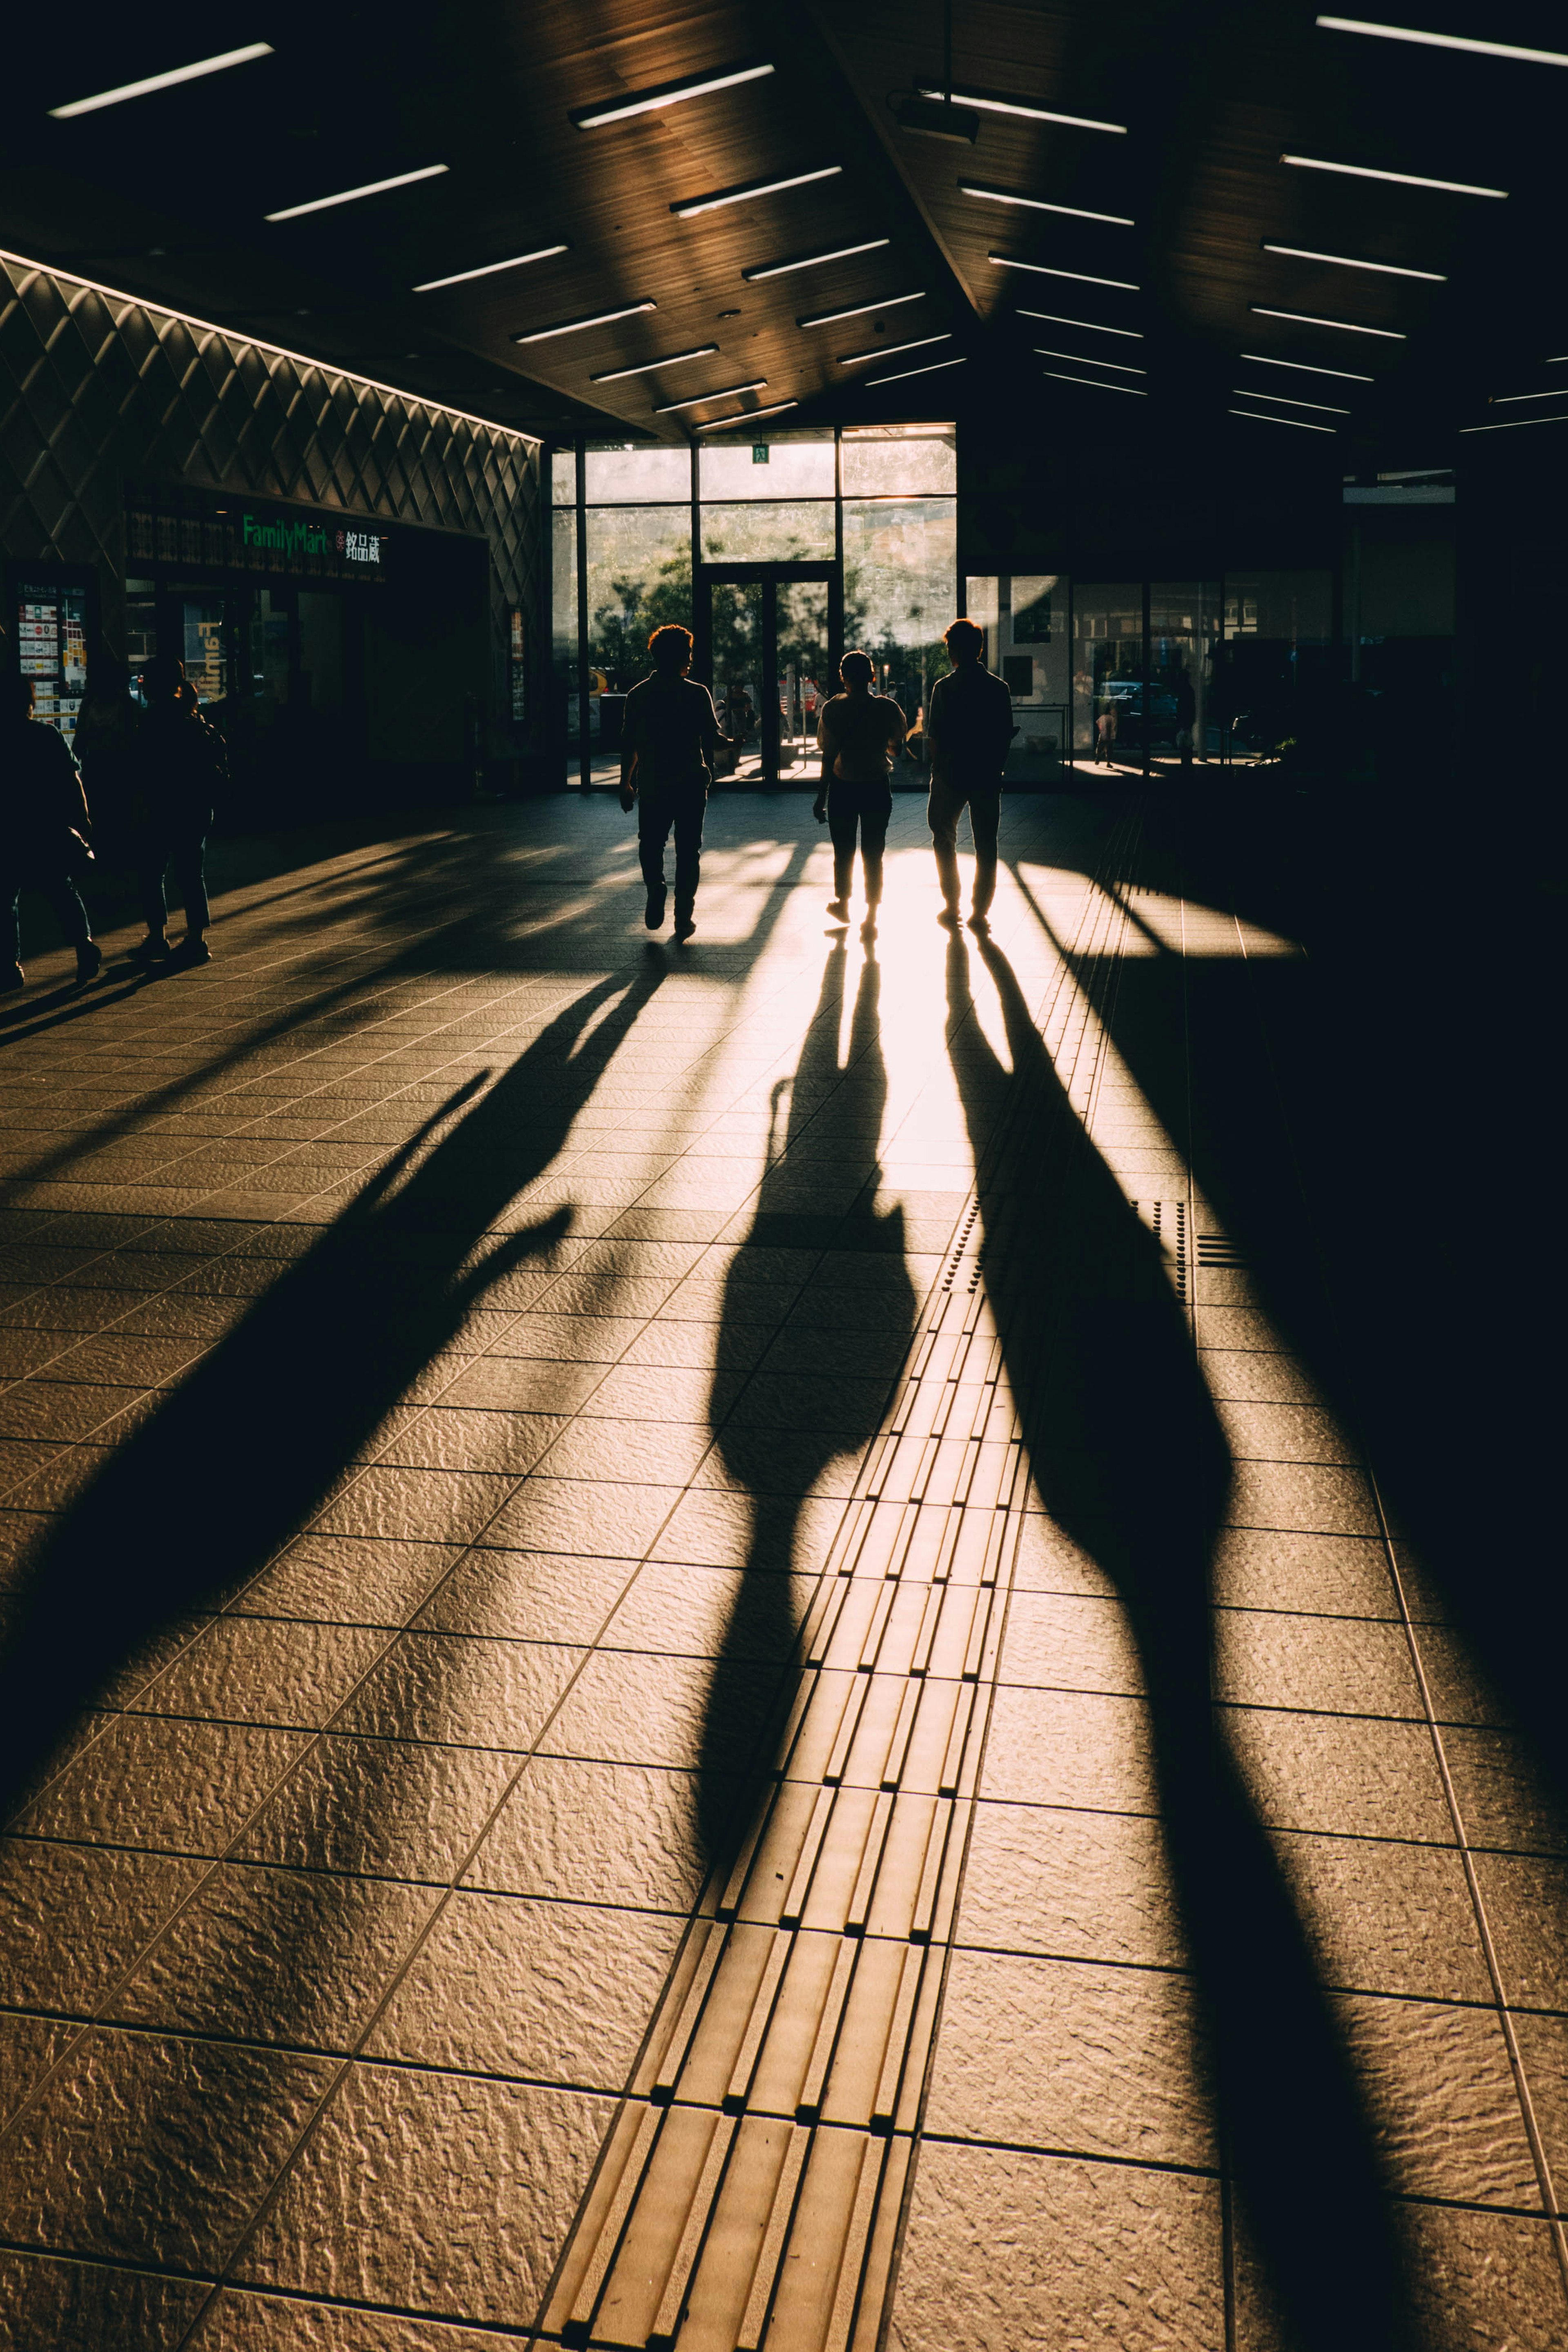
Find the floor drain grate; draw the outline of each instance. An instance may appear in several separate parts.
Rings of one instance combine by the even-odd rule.
[[[1246,1254],[1226,1234],[1199,1234],[1197,1238],[1197,1262],[1200,1267],[1230,1268],[1246,1271],[1248,1263]]]

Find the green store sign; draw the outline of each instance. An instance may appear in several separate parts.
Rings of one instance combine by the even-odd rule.
[[[302,519],[280,519],[265,520],[247,511],[243,513],[241,528],[244,545],[287,556],[325,556],[332,551],[332,541],[326,525]]]

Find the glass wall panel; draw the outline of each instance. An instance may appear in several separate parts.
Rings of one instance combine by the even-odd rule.
[[[556,509],[552,518],[552,641],[554,686],[569,741],[574,743],[579,732],[577,649],[578,629],[577,603],[576,517],[574,508]]]
[[[646,646],[652,630],[668,622],[691,626],[691,585],[689,507],[589,507],[586,513],[590,667],[603,681],[601,691],[621,696],[652,669]]]
[[[846,497],[881,494],[954,494],[956,490],[956,427],[932,426],[847,428],[842,441],[842,488]]]
[[[1075,584],[1073,592],[1073,739],[1075,750],[1117,764],[1142,760],[1142,584]]]
[[[789,501],[703,504],[700,522],[703,562],[743,562],[832,559],[835,552],[834,502],[828,501]]]
[[[760,772],[762,698],[764,690],[763,665],[763,583],[720,583],[712,590],[712,691],[721,730],[733,740],[733,749],[720,751],[719,772],[745,782]]]
[[[557,450],[552,455],[552,503],[557,506],[574,504],[575,499],[575,458],[574,450]]]
[[[837,688],[829,668],[829,591],[826,583],[783,582],[776,589],[776,627],[780,712],[780,774],[802,775],[815,760],[818,707]]]
[[[689,449],[652,446],[608,445],[589,447],[585,454],[586,498],[590,505],[598,503],[689,501],[691,491],[691,457]]]
[[[952,498],[929,498],[844,500],[844,600],[846,648],[862,647],[878,665],[878,689],[898,699],[911,728],[921,727],[931,685],[949,668],[941,635],[956,610],[956,503]]]
[[[1204,761],[1221,751],[1221,730],[1214,707],[1213,688],[1219,635],[1219,584],[1204,583],[1154,583],[1150,591],[1150,748],[1155,754]]]
[[[1227,573],[1224,590],[1223,643],[1214,693],[1215,717],[1225,731],[1225,755],[1249,761],[1270,759],[1322,723],[1322,709],[1331,696],[1334,656],[1331,640],[1332,600],[1331,573],[1325,571]]]
[[[1060,575],[991,575],[966,579],[965,614],[984,629],[986,664],[1003,677],[1012,698],[1017,729],[1005,770],[1008,781],[1023,784],[1051,782],[1060,775],[1060,755],[1070,744],[1069,582]]]
[[[831,428],[770,438],[761,434],[754,443],[725,440],[699,446],[700,495],[704,501],[832,498],[836,492],[834,436]]]

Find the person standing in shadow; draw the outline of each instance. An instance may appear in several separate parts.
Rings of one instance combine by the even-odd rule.
[[[146,937],[132,952],[132,960],[145,963],[173,961],[192,965],[211,962],[211,950],[205,937],[211,916],[205,878],[205,851],[216,802],[228,778],[223,739],[202,715],[196,693],[185,679],[183,661],[160,656],[148,663],[141,677],[146,708],[140,731],[139,839],[136,856]],[[165,884],[170,868],[184,909],[185,933],[176,949],[165,935],[168,915]]]
[[[879,1139],[889,1086],[880,1039],[879,966],[868,954],[858,976],[846,1060],[840,1062],[838,1039],[848,956],[841,935],[826,960],[817,1007],[789,1087],[790,1105],[783,1148],[770,1150],[750,1229],[728,1272],[710,1412],[719,1429],[718,1450],[731,1480],[751,1496],[752,1528],[746,1558],[718,1643],[699,1748],[698,1832],[710,1861],[734,1837],[735,1774],[746,1762],[798,1632],[791,1580],[803,1507],[835,1459],[862,1451],[881,1420],[877,1387],[889,1384],[910,1345],[919,1305],[906,1268],[903,1208],[876,1212]],[[756,1260],[766,1252],[818,1253],[808,1288],[777,1334],[731,1412],[736,1363],[748,1360],[755,1340]],[[812,1194],[816,1172],[841,1202],[852,1174],[859,1192],[847,1216]],[[852,1279],[870,1256],[880,1272],[872,1285]]]
[[[861,934],[874,936],[882,890],[885,840],[892,808],[889,768],[907,740],[905,716],[896,700],[871,693],[874,666],[865,652],[852,651],[843,656],[838,667],[844,691],[824,704],[817,728],[817,745],[822,756],[821,786],[813,810],[817,822],[827,821],[834,847],[834,896],[826,910],[836,920],[847,921],[858,827],[868,909]]]
[[[4,682],[4,719],[0,725],[0,905],[7,934],[0,949],[0,994],[23,990],[26,976],[20,959],[19,898],[24,887],[35,887],[47,899],[76,954],[78,982],[91,981],[103,961],[74,878],[90,857],[89,809],[72,751],[56,728],[35,719],[33,679],[15,677]]]
[[[967,803],[975,856],[975,875],[970,924],[976,930],[986,930],[996,879],[1000,799],[1007,750],[1017,730],[1007,685],[984,665],[984,634],[978,625],[963,619],[951,623],[943,636],[952,670],[932,687],[927,739],[931,767],[928,812],[943,903],[939,920],[952,929],[958,923],[961,889],[956,844],[958,818]]]
[[[134,845],[132,815],[138,791],[138,740],[141,713],[131,694],[129,670],[119,659],[99,646],[89,656],[86,689],[78,714],[73,748],[82,769],[93,818],[93,845],[96,858],[113,869],[131,866]]]
[[[628,691],[622,736],[620,801],[626,814],[637,809],[640,863],[647,893],[645,921],[649,931],[662,929],[666,908],[665,851],[672,828],[675,835],[675,940],[681,944],[695,934],[694,907],[700,877],[700,853],[707,799],[721,735],[709,689],[689,678],[693,642],[690,631],[671,623],[654,630],[647,644],[655,672]]]

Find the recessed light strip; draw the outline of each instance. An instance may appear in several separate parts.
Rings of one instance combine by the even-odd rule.
[[[1351,410],[1330,404],[1305,401],[1251,387],[1233,387],[1233,395],[1242,398],[1267,398],[1279,404],[1301,407],[1320,412],[1348,415],[1352,414]]]
[[[1255,314],[1343,331],[1348,331],[1385,340],[1406,341],[1407,337],[1403,333],[1353,323],[1255,305],[1250,305],[1250,309]]]
[[[410,289],[417,293],[439,289],[564,254],[571,249],[567,243],[557,243],[522,255],[480,266],[433,280],[421,282]]]
[[[1337,429],[1313,425],[1299,419],[1285,419],[1261,412],[1232,408],[1226,413],[1256,421],[1270,422],[1278,425],[1327,434],[1332,436]]]
[[[797,328],[804,330],[904,305],[925,298],[925,289],[919,289],[874,301],[865,302],[824,313],[798,316],[795,320]]]
[[[1491,395],[1491,404],[1512,404],[1516,403],[1537,401],[1541,399],[1563,396],[1564,387],[1560,386],[1551,390],[1519,395]]]
[[[763,62],[725,68],[662,84],[643,92],[572,110],[569,118],[579,131],[604,126],[773,75],[775,69],[772,63]]]
[[[1447,193],[1461,194],[1482,198],[1505,199],[1509,192],[1495,188],[1375,168],[1352,165],[1286,153],[1279,159],[1283,165]]]
[[[1261,249],[1274,254],[1355,269],[1431,282],[1447,283],[1446,275],[1388,263],[1357,258],[1296,247],[1262,239]]]
[[[986,257],[993,265],[1112,289],[1116,290],[1141,291],[1140,286],[1128,281],[1120,281],[1079,272],[1040,265],[1004,256],[992,252]]]
[[[1568,55],[1517,46],[1331,16],[1319,16],[1315,21],[1319,28],[1506,59],[1568,68]]]
[[[70,119],[176,86],[276,53],[271,44],[258,42],[47,110],[52,120]]]
[[[1270,356],[1243,352],[1238,356],[1245,362],[1285,368],[1300,373],[1306,373],[1344,380],[1371,383],[1376,381],[1374,377],[1357,373],[1285,360]]]
[[[951,330],[896,345],[861,351],[854,353],[837,355],[837,364],[847,366],[868,361],[877,361],[902,352],[930,346],[952,339]]]
[[[1076,329],[1117,336],[1123,339],[1144,340],[1142,331],[1122,329],[1066,317],[1059,314],[1049,314],[1019,308],[1016,314],[1019,318],[1068,325]]]
[[[936,372],[955,365],[967,363],[965,354],[940,362],[928,363],[911,370],[898,372],[891,375],[863,380],[863,388],[901,381],[928,373]]]
[[[590,314],[557,323],[544,329],[512,334],[511,341],[519,344],[528,344],[617,321],[623,319],[653,310],[658,306],[650,298],[601,313]]]
[[[891,243],[890,238],[884,236],[846,247],[792,257],[765,265],[755,266],[740,272],[745,282],[756,282],[886,247]]]
[[[615,382],[658,371],[718,353],[720,345],[709,344],[617,370],[593,374],[588,381],[595,384]]]
[[[445,174],[451,168],[445,163],[437,163],[357,186],[268,213],[264,217],[269,223],[280,223]]]
[[[732,417],[698,422],[691,426],[692,431],[702,431],[747,426],[759,420],[797,406],[798,401],[791,399]]]
[[[1037,347],[1035,349],[1037,355],[1055,357],[1079,364],[1086,364],[1110,369],[1118,373],[1130,373],[1146,376],[1146,369],[1102,360],[1095,357],[1073,353],[1063,353],[1047,347]]]
[[[679,219],[691,218],[727,206],[841,175],[844,166],[836,163],[793,174],[740,184],[691,199],[670,203],[668,210]]]
[[[1061,371],[1041,371],[1044,376],[1085,386],[1142,397],[1149,396],[1142,388],[1110,384],[1100,380],[1067,374]]]
[[[1050,110],[1009,97],[954,88],[951,92],[933,84],[916,84],[916,94],[923,98],[940,100],[950,98],[954,104],[994,113],[1118,135],[1127,135],[1127,126]]]
[[[757,379],[721,388],[675,403],[656,407],[651,413],[655,415],[669,415],[697,405],[703,405],[723,398],[738,396],[752,390],[764,388],[767,379]]]
[[[1134,219],[1054,203],[995,187],[960,181],[958,184],[961,193],[974,198],[983,199],[1015,207],[1036,210],[1103,224],[1134,227]]]
[[[1568,411],[1560,415],[1552,417],[1517,420],[1507,420],[1493,424],[1460,428],[1461,433],[1475,433],[1506,429],[1515,429],[1560,422],[1568,423]]]

